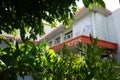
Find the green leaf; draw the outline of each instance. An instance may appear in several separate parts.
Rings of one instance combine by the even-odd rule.
[[[4,65],[11,66],[16,66],[17,65],[17,61],[16,60],[13,56],[7,55],[3,55],[2,57],[1,55],[1,60],[6,64]]]
[[[91,2],[89,5],[89,9],[92,9],[93,8],[93,4]]]
[[[106,6],[103,0],[95,0],[95,4],[98,6],[100,6],[104,8],[106,7]]]
[[[90,40],[93,44],[93,37],[90,33],[89,37],[90,35]]]
[[[40,43],[39,48],[39,50],[40,52],[44,50],[46,45],[46,41],[44,39],[44,41]]]
[[[93,46],[96,47],[98,42],[98,41],[97,37],[95,40],[94,38]]]

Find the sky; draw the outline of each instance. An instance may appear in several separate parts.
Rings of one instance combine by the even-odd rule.
[[[104,0],[105,4],[106,4],[106,8],[110,10],[111,11],[113,11],[119,8],[120,8],[119,0]],[[78,1],[80,2],[77,2],[77,4],[80,8],[84,6],[82,2],[82,0]]]

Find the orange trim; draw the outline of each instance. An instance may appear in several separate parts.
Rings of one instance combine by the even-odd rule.
[[[101,46],[105,48],[115,49],[116,51],[117,47],[117,44],[115,43],[110,42],[103,40],[98,39],[98,44],[96,45]],[[86,43],[90,44],[91,42],[89,38],[90,37],[84,36],[81,38],[81,43]]]
[[[62,48],[64,44],[68,47],[77,46],[75,45],[79,42],[83,43],[87,44],[85,43],[91,44],[91,42],[89,38],[89,37],[82,35],[77,37],[76,37],[63,42],[51,47],[52,49],[57,50],[61,49]],[[115,50],[117,50],[117,44],[115,43],[110,42],[98,39],[98,44],[97,45],[105,48],[109,48]]]

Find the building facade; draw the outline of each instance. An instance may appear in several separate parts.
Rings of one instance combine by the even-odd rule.
[[[39,41],[31,41],[34,42],[36,44],[38,44],[44,40],[46,40],[47,44],[47,45],[51,46],[52,49],[56,50],[60,49],[65,43],[68,46],[72,47],[76,45],[78,42],[85,43],[90,43],[89,37],[90,33],[95,39],[97,36],[98,40],[98,46],[101,46],[105,48],[106,49],[112,50],[113,52],[117,51],[117,54],[113,54],[116,55],[118,62],[120,62],[120,58],[119,60],[120,54],[120,38],[119,34],[120,34],[119,30],[120,26],[119,24],[120,14],[120,9],[115,10],[117,11],[112,12],[107,9],[104,9],[99,7],[93,6],[93,9],[89,9],[84,7],[79,11],[75,13],[74,20],[71,21],[72,24],[67,30],[65,26],[61,24],[57,27],[52,30],[49,25],[50,24],[46,24],[45,30],[46,34],[46,35],[42,37]],[[6,36],[6,39],[15,40],[19,43],[23,42],[20,40],[22,39],[15,39],[14,37]],[[1,41],[0,47],[6,47],[7,45],[6,43],[2,42]]]
[[[119,29],[120,27],[119,23],[120,13],[120,9],[116,10],[117,11],[112,12],[107,9],[103,9],[99,7],[93,6],[93,9],[89,9],[84,7],[79,11],[75,13],[74,19],[72,22],[71,20],[72,24],[67,30],[65,26],[61,24],[57,27],[44,36],[43,37],[39,42],[43,42],[41,41],[45,40],[47,41],[47,45],[51,46],[52,49],[57,50],[61,48],[64,44],[71,47],[76,45],[78,42],[85,43],[90,43],[89,38],[90,33],[95,39],[97,36],[98,40],[98,46],[101,46],[105,48],[106,49],[112,50],[112,52],[117,51],[117,54],[113,54],[117,57],[118,62],[120,62],[120,58],[119,60],[120,54],[120,47],[119,49],[120,43]]]

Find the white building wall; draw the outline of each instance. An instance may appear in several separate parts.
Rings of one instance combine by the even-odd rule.
[[[120,9],[117,9],[117,10],[113,12],[112,17],[113,15],[113,19],[115,26],[114,24],[114,28],[116,28],[116,34],[118,34],[114,36],[116,36],[118,40],[118,44],[120,45]]]
[[[118,62],[120,62],[120,8],[118,9],[117,10],[113,12],[112,17],[113,15],[113,20],[115,25],[114,26],[115,29],[116,27],[116,31],[117,35],[115,35],[117,38],[118,50],[117,54],[116,55]],[[112,30],[112,32],[113,32],[113,31]]]
[[[107,18],[107,23],[108,35],[108,40],[112,42],[117,43],[117,33],[114,20],[113,19],[113,15],[109,16]]]
[[[98,37],[99,39],[108,40],[109,41],[108,33],[107,24],[107,20],[106,19],[107,17],[102,14],[96,12],[92,12],[88,14],[79,19],[75,22],[73,24],[73,37],[75,37],[81,35],[85,35],[89,36],[90,32],[93,36],[94,37]]]
[[[94,12],[92,12],[91,17],[92,21],[92,25],[95,25],[91,27],[93,27],[93,31],[94,37],[98,37],[99,39],[108,40],[108,32],[107,28],[106,19],[107,17],[102,14]]]
[[[85,28],[90,26],[91,26],[90,14],[84,16],[83,17],[78,19],[77,21],[73,23],[73,37],[75,37],[81,35],[85,32]],[[88,33],[86,33],[85,34],[89,36],[88,34],[90,32],[88,31],[87,30]],[[87,28],[87,29],[88,29],[89,28]]]

